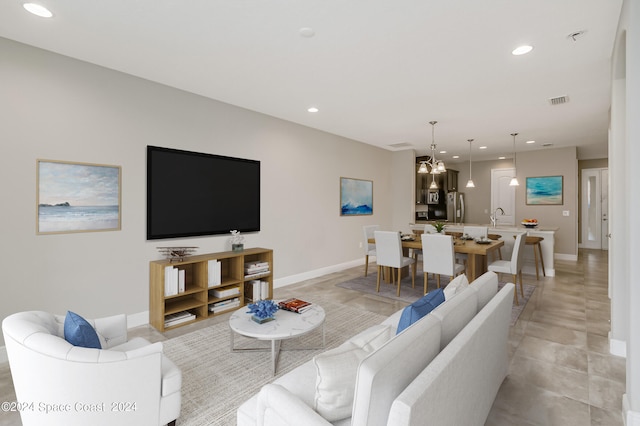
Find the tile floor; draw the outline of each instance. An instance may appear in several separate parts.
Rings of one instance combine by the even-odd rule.
[[[622,396],[625,391],[625,360],[608,354],[608,338],[610,306],[607,294],[607,252],[596,250],[580,250],[578,262],[556,261],[556,276],[536,280],[535,276],[524,275],[525,283],[535,285],[537,289],[510,333],[511,363],[508,376],[502,385],[486,423],[487,426],[616,426],[623,425],[621,413]],[[357,267],[275,290],[277,298],[305,295],[310,298],[314,293],[330,294],[338,301],[382,314],[389,315],[403,307],[404,303],[339,288],[334,285],[363,273],[365,267]],[[226,319],[226,314],[161,334],[147,326],[132,330],[131,334],[145,337],[153,341],[165,340]],[[14,401],[15,397],[8,365],[0,365],[0,401]],[[0,412],[0,426],[21,425],[18,415]]]

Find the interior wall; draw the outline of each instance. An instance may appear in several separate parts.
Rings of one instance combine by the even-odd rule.
[[[547,149],[517,153],[516,172],[520,185],[516,190],[516,222],[525,218],[536,218],[542,226],[558,227],[555,239],[555,253],[568,258],[577,258],[577,229],[578,209],[577,192],[579,186],[577,152],[576,147]],[[464,182],[460,191],[465,193],[466,207],[466,222],[471,223],[488,224],[491,206],[491,169],[513,168],[513,163],[511,159],[506,160],[474,161],[472,171],[475,188],[465,188],[464,184],[469,179],[468,166],[464,168],[464,163],[452,163],[451,167],[460,171],[459,182]],[[563,175],[563,205],[526,205],[526,177],[552,176]],[[563,211],[569,211],[569,216],[563,216]]]
[[[198,246],[198,254],[230,249],[228,235],[185,239],[146,241],[146,148],[147,144],[261,160],[261,232],[246,235],[245,245],[274,248],[274,274],[276,279],[350,262],[362,262],[362,225],[376,223],[390,228],[392,219],[391,172],[392,152],[212,100],[0,38],[0,128],[2,132],[2,154],[0,158],[1,197],[4,202],[0,224],[0,268],[3,272],[3,294],[0,300],[0,318],[21,310],[43,310],[58,313],[72,310],[92,318],[119,313],[134,314],[148,310],[148,261],[161,258],[157,246],[179,245]],[[36,235],[36,159],[60,160],[122,166],[122,227],[121,231],[47,235]],[[340,176],[374,180],[374,215],[342,218],[339,213]],[[233,185],[231,177],[220,185]]]

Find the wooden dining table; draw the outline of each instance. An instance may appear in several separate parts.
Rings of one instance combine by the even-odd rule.
[[[491,240],[487,243],[478,243],[473,240],[465,240],[458,238],[454,238],[454,253],[463,253],[468,255],[467,268],[467,279],[471,282],[487,271],[487,258],[489,254],[505,245],[503,240]],[[413,239],[401,241],[403,249],[422,249],[422,244],[420,235],[415,235]],[[375,239],[371,238],[369,242],[375,244]]]

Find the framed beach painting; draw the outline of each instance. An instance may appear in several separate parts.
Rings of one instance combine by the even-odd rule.
[[[563,176],[547,176],[543,177],[526,177],[526,205],[563,205]]]
[[[356,179],[340,177],[340,216],[369,215],[373,215],[373,182],[369,180]]]
[[[47,234],[104,231],[121,230],[121,167],[117,166],[47,160],[37,160],[37,198],[36,214],[37,218],[36,227],[37,234]]]

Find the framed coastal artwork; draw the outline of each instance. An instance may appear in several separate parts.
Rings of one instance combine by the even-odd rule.
[[[542,177],[526,177],[526,205],[563,205],[563,176],[546,176]]]
[[[117,166],[46,160],[37,160],[36,234],[50,234],[121,230],[121,167]]]
[[[341,177],[340,180],[340,216],[373,215],[373,181]]]

